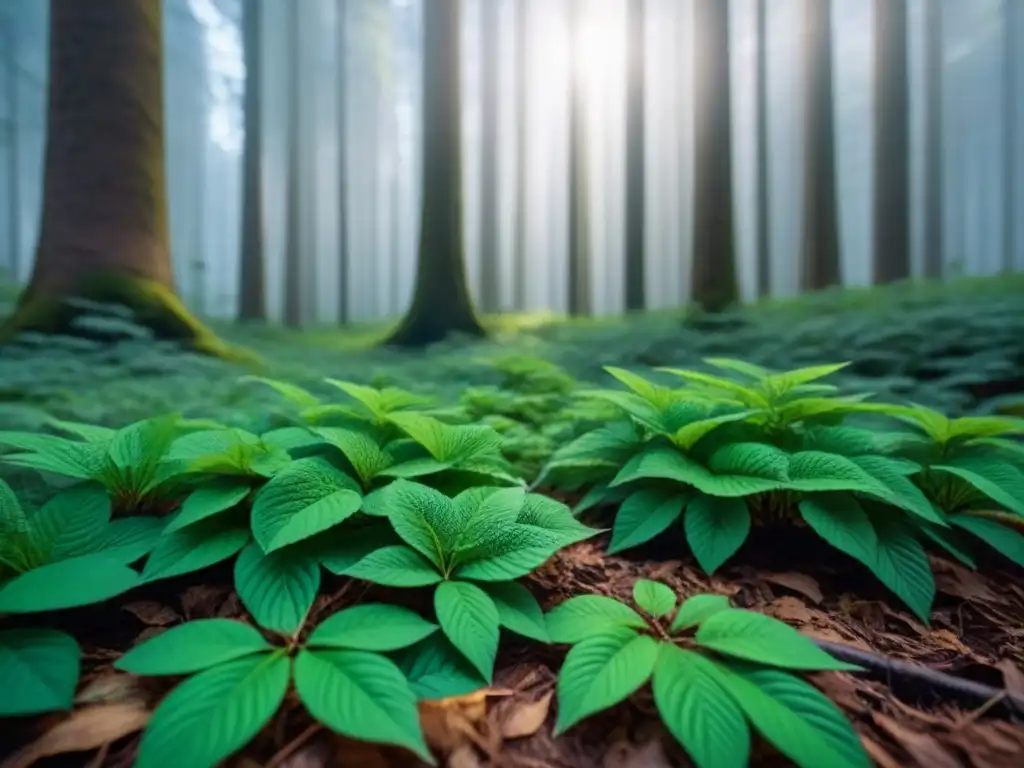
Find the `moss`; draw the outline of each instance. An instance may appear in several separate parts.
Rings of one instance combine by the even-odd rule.
[[[90,337],[89,331],[75,325],[75,319],[90,312],[67,301],[71,296],[97,303],[122,305],[132,310],[135,323],[152,331],[156,339],[176,341],[196,352],[233,362],[262,368],[262,360],[250,351],[226,344],[192,314],[172,290],[156,282],[132,276],[106,274],[91,277],[66,295],[55,295],[31,285],[24,291],[14,312],[0,327],[0,344],[8,343],[18,334],[28,332]]]

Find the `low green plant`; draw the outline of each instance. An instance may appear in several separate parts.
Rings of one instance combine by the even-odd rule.
[[[592,595],[577,596],[552,609],[545,618],[552,642],[572,644],[557,678],[557,736],[585,718],[620,703],[650,681],[657,711],[670,733],[684,748],[698,768],[744,768],[750,763],[750,725],[800,768],[866,768],[872,764],[857,735],[842,713],[820,691],[791,673],[828,670],[854,671],[859,668],[837,661],[791,627],[763,614],[732,608],[725,596],[706,594],[692,596],[677,606],[677,596],[666,584],[641,579],[634,584],[633,599],[639,611],[611,597]]]
[[[173,628],[136,646],[114,663],[118,669],[137,675],[192,675],[161,700],[142,736],[136,766],[164,766],[172,753],[176,762],[196,768],[213,768],[251,741],[278,711],[291,686],[311,716],[326,727],[350,738],[406,748],[431,765],[436,764],[424,741],[418,717],[417,698],[399,667],[383,654],[420,642],[439,628],[408,609],[385,604],[362,604],[335,613],[299,642],[297,632],[283,644],[270,643],[256,627],[231,619],[198,619]]]

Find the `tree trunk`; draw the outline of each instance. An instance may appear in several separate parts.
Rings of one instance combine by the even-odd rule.
[[[481,186],[480,273],[480,309],[485,312],[498,312],[501,308],[500,276],[499,177],[499,160],[500,52],[500,3],[493,0],[480,4],[481,38],[481,147],[480,182]]]
[[[729,3],[722,0],[695,0],[695,51],[694,55],[695,119],[695,165],[694,192],[695,198],[692,275],[692,299],[697,306],[708,312],[721,311],[738,300],[738,287],[734,225],[731,145],[730,58]]]
[[[338,256],[338,300],[337,321],[343,325],[349,321],[349,309],[348,292],[349,288],[348,211],[348,192],[349,174],[347,130],[348,110],[348,68],[347,64],[348,48],[347,44],[348,28],[348,0],[338,0],[337,9],[336,53],[337,57],[337,94],[336,98],[338,185],[337,218]]]
[[[515,43],[516,81],[516,100],[517,110],[515,127],[516,157],[517,169],[513,259],[514,291],[515,295],[514,306],[519,312],[527,309],[529,288],[527,243],[528,169],[528,104],[529,40],[528,36],[529,0],[516,0]]]
[[[88,334],[73,322],[85,310],[64,300],[73,297],[126,305],[135,312],[136,322],[151,328],[158,338],[180,339],[201,351],[223,354],[226,348],[186,310],[175,292],[170,259],[164,157],[161,7],[160,0],[106,0],[102,2],[55,0],[50,3],[49,86],[41,225],[34,269],[18,307],[0,332],[4,340],[24,330]]]
[[[1004,76],[1003,81],[1003,176],[1002,180],[1003,222],[1003,271],[1013,271],[1015,263],[1017,225],[1015,211],[1015,184],[1017,169],[1017,54],[1019,43],[1019,20],[1021,12],[1021,0],[1004,0],[1003,39]]]
[[[756,9],[757,43],[757,93],[756,97],[757,155],[757,231],[756,249],[758,297],[765,298],[771,294],[770,249],[770,223],[769,157],[768,91],[769,75],[767,49],[768,43],[767,0],[757,0]],[[808,0],[813,5],[816,0]]]
[[[592,315],[592,305],[589,218],[590,199],[585,102],[582,78],[580,32],[584,19],[584,0],[571,0],[569,24],[569,44],[572,66],[570,75],[569,138],[568,305],[570,316]]]
[[[626,134],[626,189],[624,279],[624,301],[626,311],[642,311],[645,307],[645,219],[646,215],[645,128],[645,0],[629,0],[627,8],[627,51],[626,55],[627,77]]]
[[[265,234],[263,192],[262,131],[262,0],[245,0],[242,4],[243,24],[243,40],[246,74],[244,96],[244,130],[242,223],[239,285],[240,291],[239,319],[245,321],[266,321],[265,266]]]
[[[11,276],[15,281],[19,280],[21,269],[21,223],[20,168],[19,81],[18,48],[13,9],[9,7],[0,20],[0,54],[3,58],[4,70],[3,74],[5,95],[8,106],[7,180],[6,198],[8,206],[7,219],[7,244]]]
[[[461,153],[461,77],[460,59],[461,0],[432,0],[423,6],[424,59],[423,66],[423,174],[420,237],[416,279],[412,304],[405,317],[386,342],[397,346],[426,346],[457,332],[480,337],[485,333],[474,313],[467,284],[464,258]]]
[[[924,4],[925,22],[925,59],[926,101],[924,179],[924,237],[923,248],[924,274],[926,278],[937,279],[942,277],[945,263],[943,222],[944,212],[944,119],[943,96],[943,33],[942,2],[935,0]]]
[[[908,278],[910,274],[909,141],[909,95],[907,51],[907,13],[906,0],[876,0],[874,22],[874,86],[876,94],[874,124],[874,226],[873,279],[875,284],[884,284]]]
[[[806,0],[807,28],[805,32],[805,79],[804,112],[805,128],[803,240],[802,244],[801,289],[807,291],[823,289],[841,282],[841,273],[833,102],[831,0]]]
[[[300,66],[302,39],[299,14],[301,6],[295,3],[288,11],[289,24],[288,35],[288,61],[286,86],[288,94],[287,121],[286,218],[286,237],[284,257],[284,295],[283,322],[286,327],[301,328],[303,319],[302,298],[304,270],[301,249],[302,240],[301,235],[302,218],[300,194],[302,153],[301,130]]]

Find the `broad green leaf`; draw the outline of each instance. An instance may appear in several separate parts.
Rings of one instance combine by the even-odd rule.
[[[101,554],[93,554],[63,560],[22,573],[0,587],[0,614],[40,613],[78,607],[102,602],[133,589],[141,583],[140,575],[117,560]]]
[[[652,685],[655,704],[663,722],[673,736],[687,751],[697,768],[747,768],[750,750],[750,734],[742,711],[719,682],[720,675],[714,663],[699,653],[665,644],[660,650],[654,671]]]
[[[604,370],[636,394],[648,402],[658,410],[664,410],[679,397],[677,392],[666,387],[654,384],[641,376],[621,368],[610,366],[604,366]]]
[[[14,628],[0,631],[0,690],[6,691],[7,695],[0,696],[0,717],[25,716],[71,709],[80,670],[80,649],[75,639],[69,635],[52,629]]]
[[[750,513],[745,501],[740,498],[717,498],[705,495],[697,495],[689,502],[683,522],[687,541],[695,558],[706,573],[711,574],[739,550],[749,534],[751,523]]]
[[[724,670],[720,679],[757,730],[784,755],[790,758],[800,768],[869,768],[872,764],[856,733],[837,708],[817,689],[796,677],[776,670],[731,670]]]
[[[855,497],[848,493],[834,492],[813,494],[798,502],[798,508],[805,522],[826,542],[869,567],[874,563],[878,542],[874,527]]]
[[[291,674],[291,660],[282,654],[267,653],[234,660],[208,669],[184,681],[161,701],[142,736],[135,768],[164,768],[172,759],[174,764],[194,768],[214,768],[251,741],[276,713],[285,697]]]
[[[491,678],[499,640],[500,620],[497,608],[487,593],[475,585],[458,581],[445,581],[438,586],[434,594],[434,606],[438,621],[444,634],[452,643],[489,682]]]
[[[685,450],[692,448],[703,438],[719,427],[728,424],[742,421],[750,417],[754,411],[743,411],[735,413],[731,413],[705,418],[685,425],[677,429],[669,436],[674,444]]]
[[[888,489],[890,493],[880,498],[926,521],[942,527],[948,527],[944,517],[934,506],[915,483],[908,476],[907,468],[900,462],[880,456],[855,456],[850,459]]]
[[[908,528],[884,513],[871,516],[878,540],[878,546],[869,566],[874,574],[914,612],[926,625],[930,623],[930,612],[935,593],[934,579],[927,556],[921,544]]]
[[[639,579],[634,583],[633,592],[634,601],[647,614],[655,618],[660,618],[672,612],[676,608],[677,598],[675,592],[665,584],[647,579]]]
[[[150,676],[191,674],[254,654],[271,652],[273,648],[255,628],[238,620],[222,618],[213,618],[188,621],[156,635],[131,649],[115,662],[114,667],[132,674]]]
[[[41,507],[30,519],[31,538],[40,553],[48,560],[61,560],[87,550],[92,541],[101,533],[111,519],[111,501],[106,490],[98,484],[90,482],[73,486],[59,492]]]
[[[126,565],[134,563],[150,553],[159,541],[165,522],[162,518],[143,516],[135,516],[112,520],[89,544],[86,551],[77,552],[73,555],[101,553]]]
[[[948,436],[950,440],[961,438],[988,438],[1024,434],[1024,419],[1004,416],[977,416],[973,417],[962,417],[950,420]]]
[[[169,414],[136,422],[116,431],[108,446],[107,453],[114,466],[121,470],[130,488],[141,493],[145,493],[153,489],[158,483],[158,470],[171,445],[180,432],[178,424],[180,417],[176,414]]]
[[[761,366],[744,361],[726,358],[704,358],[702,361],[709,365],[727,370],[736,372],[753,379],[758,382],[773,373],[768,369]]]
[[[164,530],[165,533],[170,533],[233,508],[244,500],[250,492],[249,484],[237,480],[223,479],[200,486],[185,498],[179,511],[170,521]]]
[[[393,457],[383,450],[376,439],[364,431],[334,427],[323,427],[313,431],[336,448],[345,456],[365,488],[373,478],[393,464]]]
[[[297,460],[274,476],[256,495],[251,512],[253,537],[267,553],[301,541],[340,524],[359,511],[362,504],[362,496],[354,481],[323,458],[315,457]]]
[[[0,479],[0,535],[5,536],[16,534],[27,535],[29,528],[27,517],[12,489],[6,482]]]
[[[671,625],[671,632],[674,633],[697,626],[711,616],[731,608],[729,600],[726,596],[713,594],[697,594],[686,599],[680,607]]]
[[[960,456],[947,464],[933,465],[928,469],[938,472],[944,472],[958,477],[973,486],[979,493],[1008,510],[1024,517],[1024,473],[1009,463],[995,459],[984,460],[974,456]]]
[[[1024,566],[1024,537],[1018,532],[996,521],[977,516],[960,514],[950,517],[950,523],[976,537],[1017,565]]]
[[[425,620],[418,614],[404,607],[378,603],[366,603],[342,610],[324,621],[310,634],[306,641],[307,647],[322,647],[374,652],[389,652],[410,646],[431,635],[438,629],[438,625]]]
[[[389,659],[373,653],[342,650],[301,650],[295,661],[295,684],[300,699],[314,719],[336,732],[353,739],[405,747],[433,766],[437,764],[426,745],[420,728],[416,697],[399,668]]]
[[[329,531],[309,541],[311,546],[319,553],[322,566],[335,575],[345,575],[348,569],[376,550],[395,545],[401,546],[402,542],[387,521],[374,520],[362,525],[346,526],[343,531]]]
[[[194,572],[223,561],[237,554],[251,539],[250,531],[227,516],[215,516],[177,531],[161,536],[146,561],[142,574],[143,579],[148,582]]]
[[[769,666],[801,670],[823,670],[860,671],[859,667],[839,661],[817,647],[811,640],[783,622],[763,614],[739,609],[730,609],[719,611],[705,618],[696,632],[695,639],[700,646],[728,656]]]
[[[625,626],[607,629],[576,644],[569,651],[559,673],[557,684],[558,709],[554,735],[558,736],[582,719],[620,703],[650,679],[659,653],[659,643],[649,636],[639,634]]]
[[[647,627],[647,623],[641,615],[625,604],[613,598],[601,595],[578,595],[560,604],[547,613],[545,619],[550,642],[564,644],[574,644],[594,635],[619,627],[642,629]]]
[[[344,575],[372,582],[383,586],[402,587],[417,587],[435,584],[443,580],[435,565],[416,551],[404,545],[394,545],[375,550],[345,570]]]
[[[320,400],[304,389],[291,384],[264,377],[250,375],[239,378],[241,382],[256,382],[267,386],[273,389],[295,405],[306,408],[312,407],[320,404]]]
[[[587,511],[596,507],[624,502],[630,495],[627,488],[610,488],[603,484],[598,484],[588,489],[572,508],[573,517],[577,517]]]
[[[787,487],[807,493],[853,491],[869,494],[886,499],[891,496],[887,487],[863,469],[851,459],[840,455],[814,451],[802,451],[791,455],[789,468],[790,480]]]
[[[615,517],[608,552],[612,554],[643,544],[665,531],[680,517],[691,496],[684,492],[670,493],[652,489],[642,489],[631,494],[621,505]]]
[[[56,442],[46,448],[45,452],[28,452],[0,454],[0,461],[9,464],[51,473],[71,478],[86,480],[97,479],[101,474],[104,463],[104,446],[93,443],[80,443],[60,438],[53,438]],[[53,437],[41,435],[37,437]]]
[[[388,419],[419,444],[436,460],[441,462],[467,459],[485,454],[498,452],[504,438],[490,426],[450,425],[424,414],[411,413],[393,413],[388,415]]]
[[[524,637],[546,643],[549,639],[544,615],[536,599],[528,588],[518,582],[510,581],[508,582],[485,583],[478,586],[491,598],[497,608],[500,625]]]
[[[448,564],[447,557],[454,548],[458,537],[468,520],[467,510],[458,507],[452,499],[442,493],[422,484],[401,480],[397,480],[388,487],[385,497],[387,501],[391,523],[398,535],[411,547],[426,557],[440,569],[445,570]]]
[[[495,525],[490,539],[486,541],[486,547],[481,547],[473,553],[475,559],[469,562],[458,563],[452,574],[460,579],[483,581],[507,581],[525,576],[545,562],[568,542],[561,535],[540,529],[533,525]]]
[[[759,392],[750,386],[722,377],[691,370],[661,367],[656,369],[680,377],[691,383],[705,386],[731,395],[739,401],[761,408],[768,407],[771,403]]]
[[[529,493],[525,496],[521,510],[514,521],[521,525],[527,525],[558,534],[558,540],[564,542],[563,547],[584,540],[596,534],[598,530],[585,525],[577,519],[567,505],[542,494]]]
[[[720,475],[742,475],[783,482],[788,479],[789,456],[779,448],[768,444],[751,442],[739,442],[728,444],[714,451],[708,459],[708,468],[713,472]]]
[[[486,688],[489,684],[442,633],[435,633],[419,643],[399,653],[399,664],[411,688],[419,699],[439,699],[464,695]]]
[[[108,443],[113,437],[116,431],[111,428],[78,422],[53,418],[49,418],[48,423],[57,429],[77,436],[91,443]]]
[[[630,460],[618,473],[610,485],[615,486],[640,480],[669,480],[693,486],[705,494],[722,497],[740,497],[780,489],[784,485],[777,481],[738,475],[716,475],[699,463],[674,449],[661,447],[647,450]]]
[[[947,553],[973,570],[977,567],[974,557],[967,551],[965,538],[967,538],[963,531],[956,530],[955,526],[951,529],[925,524],[917,525],[917,530]]]
[[[234,566],[234,585],[239,598],[259,626],[287,635],[297,632],[311,609],[320,586],[320,566],[318,561],[307,553],[289,547],[266,555],[256,542],[250,542],[239,554]]]

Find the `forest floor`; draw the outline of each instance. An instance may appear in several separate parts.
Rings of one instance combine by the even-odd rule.
[[[626,319],[567,322],[541,316],[497,319],[491,341],[453,341],[418,353],[372,348],[381,329],[294,331],[214,325],[224,338],[259,352],[266,366],[251,372],[153,341],[128,323],[109,317],[106,327],[119,343],[28,337],[0,352],[0,429],[46,431],[51,417],[115,426],[171,411],[260,431],[288,423],[294,410],[272,390],[242,377],[252,373],[299,385],[326,399],[332,391],[322,378],[404,387],[451,405],[456,418],[492,424],[508,436],[509,457],[530,480],[554,450],[579,433],[581,420],[573,393],[582,387],[609,384],[602,366],[615,365],[647,373],[655,366],[699,366],[703,357],[732,357],[782,370],[813,364],[851,361],[835,382],[889,399],[917,402],[952,414],[1024,413],[1024,279],[1003,277],[944,286],[907,286],[831,293],[768,304],[709,319],[654,312]],[[663,581],[682,596],[707,592],[730,595],[735,603],[779,618],[812,636],[1024,697],[1024,586],[1019,569],[995,558],[972,571],[940,557],[931,557],[938,592],[930,626],[924,626],[862,568],[793,532],[760,531],[712,579],[699,570],[679,536],[612,557],[604,534],[563,550],[525,581],[546,609],[572,595],[594,593],[627,597],[638,576]],[[146,716],[169,685],[166,679],[140,679],[114,672],[111,663],[130,646],[186,619],[246,616],[225,568],[217,568],[153,584],[121,600],[40,618],[77,636],[85,653],[77,713],[28,719],[0,728],[0,768],[46,765],[131,766]],[[562,651],[504,639],[493,687],[472,696],[420,704],[427,740],[456,767],[647,768],[689,764],[660,724],[648,694],[641,694],[553,739],[549,706]],[[863,674],[823,673],[813,680],[851,719],[878,766],[1008,768],[1024,755],[1024,720],[997,698],[987,702],[912,679],[896,668]],[[274,721],[231,765],[240,768],[420,766],[412,757],[335,737],[311,722],[298,701],[290,699]],[[327,613],[379,589],[327,576],[313,613]],[[36,477],[4,471],[4,476],[29,503],[40,488]],[[759,744],[753,766],[790,764]],[[102,725],[88,712],[105,714]]]

